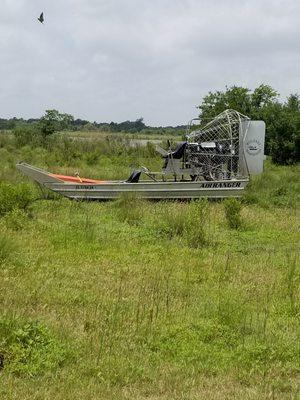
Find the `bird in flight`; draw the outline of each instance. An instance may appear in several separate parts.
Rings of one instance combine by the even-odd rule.
[[[43,25],[44,19],[43,11],[38,18],[38,22],[39,20]]]

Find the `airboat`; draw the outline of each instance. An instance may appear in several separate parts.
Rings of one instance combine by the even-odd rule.
[[[81,178],[78,173],[72,176],[54,174],[22,162],[16,165],[19,170],[40,185],[68,198],[82,200],[97,200],[114,199],[125,193],[135,193],[139,198],[156,199],[183,199],[241,197],[252,175],[260,174],[263,170],[264,154],[265,125],[264,121],[253,121],[248,117],[234,110],[226,110],[205,124],[198,118],[191,120],[187,127],[184,141],[177,144],[176,148],[172,149],[170,143],[168,150],[156,145],[156,150],[161,154],[163,161],[163,166],[160,172],[153,172],[145,167],[141,167],[133,171],[127,180],[119,181],[112,181]]]

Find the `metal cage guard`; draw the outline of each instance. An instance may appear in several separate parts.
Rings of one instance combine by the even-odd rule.
[[[244,168],[241,168],[241,161],[244,157],[244,148],[243,144],[246,136],[246,132],[250,122],[250,118],[234,110],[226,110],[205,125],[201,124],[201,120],[196,118],[192,120],[188,126],[186,134],[187,142],[185,157],[185,168],[190,170],[193,177],[197,180],[203,178],[206,180],[225,180],[237,178],[245,176]],[[200,121],[200,125],[197,129],[192,131],[192,123],[197,120]]]

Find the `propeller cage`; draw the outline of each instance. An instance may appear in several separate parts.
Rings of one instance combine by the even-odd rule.
[[[192,120],[188,127],[186,135],[187,141],[183,162],[184,168],[190,171],[190,175],[196,180],[201,177],[207,180],[220,180],[237,178],[245,175],[245,171],[244,164],[240,162],[243,157],[243,141],[246,135],[250,122],[249,118],[234,110],[226,110],[220,114],[210,122],[204,125],[192,125],[193,121],[198,119]]]

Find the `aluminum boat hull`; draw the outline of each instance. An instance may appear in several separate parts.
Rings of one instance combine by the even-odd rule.
[[[115,199],[125,193],[136,193],[138,197],[148,199],[182,199],[215,198],[241,197],[249,180],[247,179],[241,179],[221,181],[188,181],[180,182],[168,181],[164,182],[146,181],[141,181],[138,183],[130,183],[122,181],[105,181],[97,183],[73,182],[65,181],[58,179],[55,175],[24,163],[21,163],[16,165],[23,173],[50,190],[61,195],[72,199],[85,200],[106,200]]]
[[[203,197],[214,198],[241,197],[248,181],[232,181],[228,182],[220,181],[208,182],[204,181],[200,182],[149,182],[129,183],[117,181],[91,185],[63,183],[65,184],[56,184],[50,183],[44,185],[49,189],[66,197],[83,200],[112,199],[118,198],[122,193],[136,193],[138,197],[150,199],[194,199]]]

